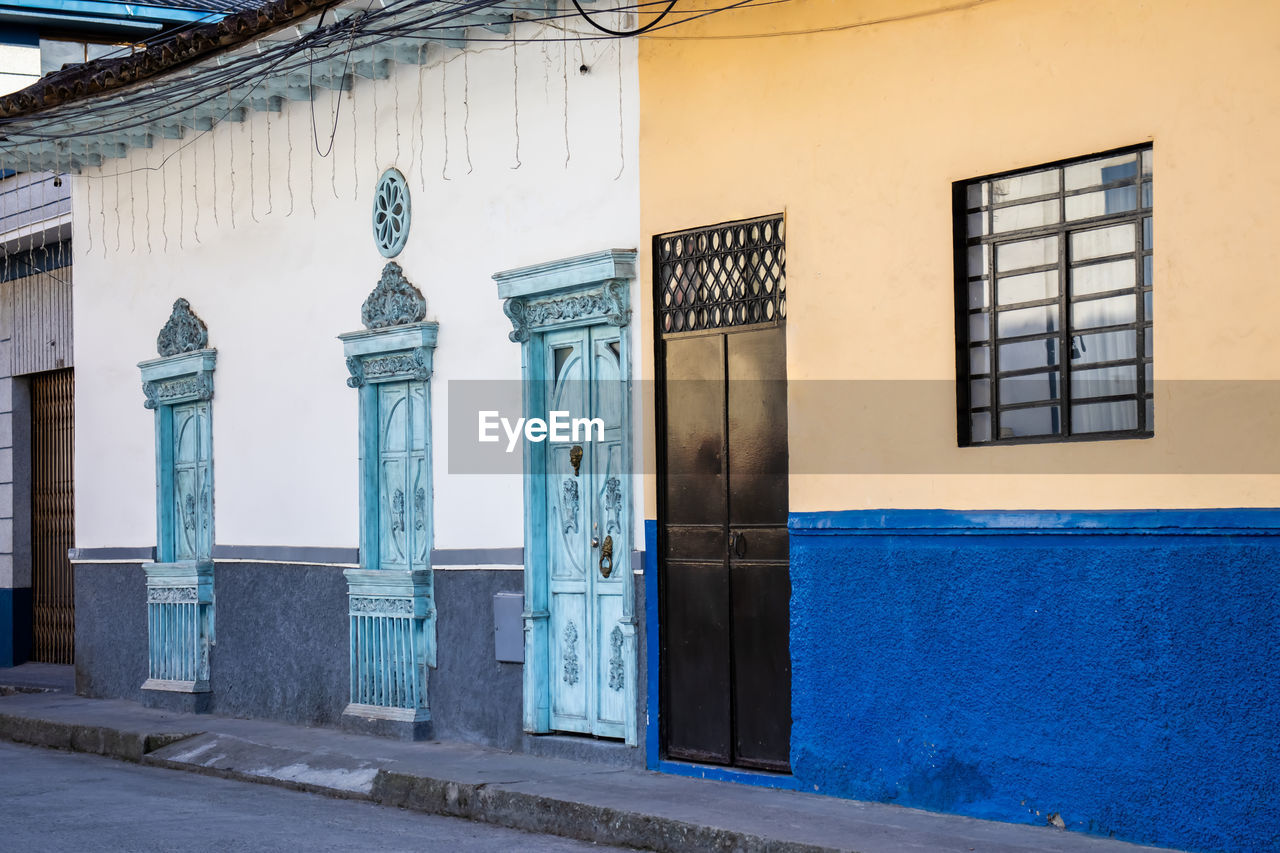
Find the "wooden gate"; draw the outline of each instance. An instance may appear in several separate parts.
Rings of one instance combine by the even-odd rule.
[[[32,432],[31,457],[32,567],[33,601],[33,661],[68,664],[73,662],[74,626],[73,574],[67,551],[73,546],[74,518],[73,482],[74,386],[73,370],[67,369],[30,375]]]

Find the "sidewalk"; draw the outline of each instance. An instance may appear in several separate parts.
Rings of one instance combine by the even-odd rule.
[[[129,761],[251,781],[584,840],[663,851],[768,851],[778,853],[843,850],[877,853],[920,851],[1007,853],[1030,851],[1122,853],[1154,849],[1040,827],[996,823],[876,804],[509,753],[458,743],[406,743],[324,729],[204,715],[175,714],[148,709],[131,702],[79,698],[71,692],[69,668],[0,669],[0,713],[0,739],[103,755]]]

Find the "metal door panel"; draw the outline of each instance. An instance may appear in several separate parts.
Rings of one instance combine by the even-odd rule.
[[[728,406],[730,506],[730,525],[758,524],[786,526],[788,507],[788,464],[785,329],[779,326],[727,335]]]
[[[731,711],[730,598],[728,576],[723,562],[697,563],[668,560],[664,580],[664,635],[666,639],[664,675],[667,704],[665,719],[667,752],[672,757],[728,764],[731,758]]]
[[[725,475],[725,346],[721,335],[666,340],[665,516],[676,535],[667,536],[667,555],[660,581],[663,590],[664,656],[667,749],[670,756],[728,764],[731,758],[730,588],[725,556],[728,484]]]
[[[725,527],[723,522],[718,525],[688,525],[668,524],[665,529],[666,533],[664,555],[670,559],[723,561],[726,547],[725,536]]]
[[[781,325],[739,328],[725,334],[678,337],[664,339],[665,371],[664,565],[660,580],[662,595],[665,746],[671,757],[783,771],[789,768],[790,698],[787,439],[785,332]]]
[[[733,650],[735,763],[780,771],[789,768],[790,698],[789,609],[790,593],[787,534],[787,406],[785,372],[785,329],[779,325],[727,335],[730,528],[728,546],[733,605]]]
[[[736,764],[784,772],[789,769],[789,738],[791,725],[789,631],[789,611],[790,587],[787,563],[759,563],[731,560],[733,619],[734,732]]]
[[[727,494],[725,478],[725,396],[724,337],[716,335],[665,341],[666,451],[665,478],[666,516],[672,523],[723,526],[727,515]]]

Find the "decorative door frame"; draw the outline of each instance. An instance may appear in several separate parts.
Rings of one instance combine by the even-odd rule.
[[[139,363],[146,408],[155,411],[157,530],[156,560],[142,564],[146,581],[148,620],[148,677],[141,689],[187,693],[207,693],[210,689],[210,647],[214,641],[214,567],[211,556],[214,538],[214,496],[212,438],[212,402],[217,351],[208,347],[208,329],[185,299],[178,299],[156,342],[160,357]],[[187,520],[197,520],[192,559],[177,559],[178,517],[175,510],[174,407],[197,402],[208,404],[208,413],[196,423],[207,432],[198,438],[206,457],[202,496],[191,504]]]
[[[636,251],[614,249],[497,273],[494,277],[504,312],[514,325],[508,339],[521,344],[523,417],[545,417],[547,378],[545,374],[545,332],[607,324],[624,329],[631,323],[630,287],[635,278]],[[530,733],[551,733],[550,564],[545,524],[547,444],[524,442],[524,606],[523,729]],[[632,747],[638,744],[638,730],[636,690],[638,664],[634,580],[629,574],[623,589],[622,652],[626,711],[625,742]],[[619,368],[623,389],[624,471],[632,472],[633,426],[631,402],[630,335],[620,334]],[[622,479],[622,511],[627,524],[634,530],[631,476]],[[629,573],[631,554],[619,555],[618,561]]]
[[[420,291],[407,280],[395,261],[385,265],[379,282],[362,307],[363,330],[341,334],[349,377],[346,384],[358,391],[360,514],[360,568],[346,570],[350,632],[351,698],[344,715],[408,725],[405,735],[416,740],[427,732],[416,727],[430,720],[426,669],[436,665],[436,616],[430,555],[433,528],[432,495],[426,495],[423,505],[428,564],[423,569],[383,569],[380,559],[380,440],[378,384],[394,382],[422,383],[427,481],[432,479],[430,380],[439,324],[425,321],[426,302]]]

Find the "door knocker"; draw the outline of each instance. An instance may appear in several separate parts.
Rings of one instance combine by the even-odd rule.
[[[599,562],[599,567],[602,577],[609,578],[613,569],[613,541],[611,536],[606,536],[602,544]]]
[[[583,455],[583,448],[579,445],[575,445],[571,448],[569,456],[575,477],[579,475],[579,468]]]

